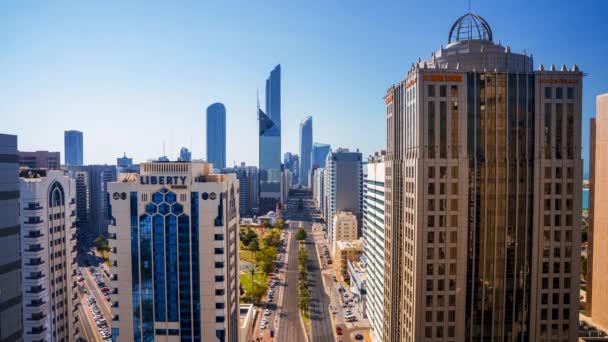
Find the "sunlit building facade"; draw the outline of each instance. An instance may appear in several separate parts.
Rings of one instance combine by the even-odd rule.
[[[386,94],[387,148],[385,195],[385,228],[384,341],[575,341],[578,333],[581,193],[582,180],[581,135],[582,72],[576,67],[540,67],[534,72],[532,56],[512,52],[510,47],[495,43],[490,25],[478,15],[470,13],[458,19],[450,32],[448,45],[433,53],[431,59],[415,62],[403,81],[389,88]]]
[[[299,173],[301,176],[299,179],[299,184],[305,186],[310,186],[309,178],[309,174],[311,170],[312,157],[313,131],[313,121],[311,116],[307,116],[300,124],[300,156]]]
[[[226,167],[226,107],[221,103],[214,103],[207,108],[206,115],[206,151],[207,161],[213,164],[215,169],[221,169]]]
[[[120,341],[238,341],[239,327],[238,232],[239,210],[238,181],[234,174],[213,174],[211,163],[158,162],[141,164],[141,174],[121,174],[119,181],[109,185],[115,225],[110,227],[110,242],[113,279],[110,283],[113,315],[113,335]]]

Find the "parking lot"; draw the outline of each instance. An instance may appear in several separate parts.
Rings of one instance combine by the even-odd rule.
[[[79,267],[77,270],[77,276],[79,283],[85,289],[86,294],[81,297],[81,304],[85,313],[86,318],[91,329],[95,331],[96,340],[103,341],[111,341],[111,322],[112,316],[109,301],[110,303],[109,289],[106,283],[106,279],[103,274],[108,269],[97,266],[92,266],[88,267]]]

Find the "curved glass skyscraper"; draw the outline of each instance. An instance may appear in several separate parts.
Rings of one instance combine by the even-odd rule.
[[[226,111],[225,106],[221,103],[214,103],[207,108],[206,149],[207,161],[213,164],[214,168],[219,168],[217,169],[225,168],[226,162]]]
[[[312,117],[308,116],[301,122],[300,127],[300,158],[301,156],[299,175],[300,173],[299,184],[306,186],[309,186],[309,173],[311,169],[312,159],[312,140],[313,134]]]

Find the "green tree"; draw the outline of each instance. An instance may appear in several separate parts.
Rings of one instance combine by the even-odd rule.
[[[249,250],[253,252],[258,252],[259,250],[259,243],[257,239],[257,238],[251,241],[248,246]]]
[[[279,229],[283,229],[285,224],[284,220],[280,218],[276,220],[275,227]]]
[[[302,241],[306,239],[307,235],[307,234],[304,228],[302,228],[302,227],[298,229],[295,235],[295,237],[298,241]]]

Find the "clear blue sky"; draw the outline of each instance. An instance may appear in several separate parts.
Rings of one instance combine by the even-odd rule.
[[[351,148],[360,148],[365,155],[385,146],[385,111],[382,98],[388,86],[402,79],[414,60],[427,57],[446,42],[452,22],[467,11],[467,1],[242,1],[151,2],[27,1],[4,2],[0,14],[0,104],[1,132],[18,134],[21,150],[47,149],[63,151],[63,131],[69,129],[84,130],[85,163],[112,163],[124,151],[138,162],[161,155],[164,140],[169,157],[176,158],[181,146],[191,146],[195,159],[204,157],[204,109],[217,100],[227,106],[227,164],[243,161],[257,165],[256,89],[260,89],[262,104],[265,78],[276,63],[281,63],[283,74],[283,151],[298,152],[298,122],[309,114],[313,116],[314,140]],[[584,81],[584,156],[588,153],[588,121],[595,113],[595,96],[608,90],[608,23],[605,19],[607,1],[486,1],[472,0],[472,9],[487,19],[492,27],[495,39],[511,46],[514,51],[526,50],[534,55],[535,64],[578,64],[588,75]]]

